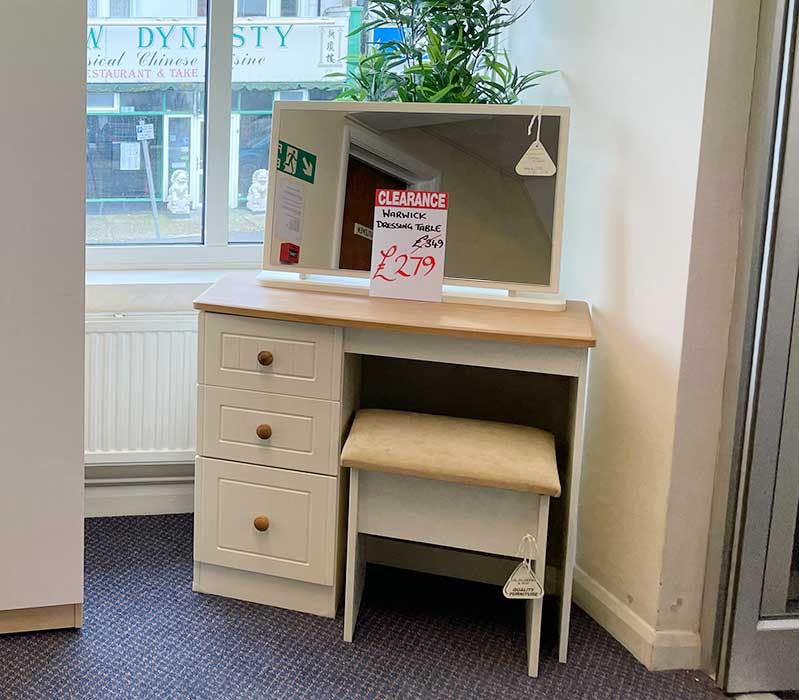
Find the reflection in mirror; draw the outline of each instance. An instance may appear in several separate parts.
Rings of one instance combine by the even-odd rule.
[[[445,276],[452,278],[548,286],[557,260],[553,260],[553,241],[559,241],[561,182],[559,175],[518,175],[515,167],[537,137],[537,126],[527,135],[536,107],[521,114],[518,109],[503,113],[458,113],[454,104],[451,112],[365,111],[354,104],[350,109],[300,108],[282,104],[272,139],[283,142],[274,171],[277,177],[270,195],[270,212],[267,218],[270,266],[295,271],[366,271],[370,270],[375,191],[380,188],[448,191],[449,207]],[[562,168],[561,115],[543,117],[539,137],[552,161]],[[298,174],[289,174],[294,164],[283,162],[284,154],[297,161]]]

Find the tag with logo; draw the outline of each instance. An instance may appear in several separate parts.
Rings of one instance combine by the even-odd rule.
[[[537,557],[537,544],[535,538],[527,532],[520,542],[517,555],[523,557],[508,579],[503,588],[503,595],[510,599],[541,599],[544,594],[543,586],[533,570],[530,562]]]
[[[505,584],[503,588],[503,594],[506,598],[513,599],[540,599],[544,594],[543,588],[528,562],[521,562],[514,570]]]

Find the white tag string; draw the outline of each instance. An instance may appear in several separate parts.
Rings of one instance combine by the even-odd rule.
[[[522,562],[529,568],[531,567],[531,561],[537,557],[537,543],[536,538],[529,533],[527,533],[522,538],[517,549],[517,556],[522,558]]]
[[[528,125],[527,133],[529,137],[532,135],[532,131],[533,125],[537,122],[537,127],[536,142],[540,142],[541,128],[543,107],[542,105],[538,107],[538,111],[531,119]]]
[[[533,127],[537,122],[536,138],[521,157],[514,170],[517,174],[523,176],[538,176],[549,177],[557,173],[557,167],[549,155],[545,147],[541,142],[541,132],[543,116],[543,106],[539,106],[536,114],[532,116],[527,129],[528,137],[532,137]]]

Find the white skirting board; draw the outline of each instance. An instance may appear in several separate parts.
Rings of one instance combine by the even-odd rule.
[[[193,512],[193,477],[164,477],[142,479],[132,478],[87,480],[84,493],[85,507],[85,517],[111,517],[116,516],[172,514]]]
[[[579,566],[575,568],[574,583],[574,601],[626,648],[650,671],[701,668],[701,639],[698,633],[690,630],[656,630],[624,603],[587,574]]]

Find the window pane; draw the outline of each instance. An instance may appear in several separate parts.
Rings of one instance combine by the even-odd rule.
[[[238,17],[267,16],[268,12],[268,0],[238,0]]]
[[[128,91],[120,91],[120,112],[163,112],[163,106],[164,90],[148,90],[140,92]]]
[[[113,92],[87,92],[87,110],[101,111],[116,110],[116,94]]]
[[[320,16],[318,0],[269,0],[239,0],[238,16],[289,16],[276,24],[251,19],[235,26],[233,47],[233,92],[231,122],[231,168],[229,193],[230,219],[229,242],[234,243],[262,242],[268,182],[272,174],[268,172],[273,107],[275,100],[333,100],[342,89],[342,79],[327,77],[331,73],[343,71],[345,67],[340,59],[347,53],[347,35],[350,30],[352,9],[346,0],[326,1],[324,16]],[[307,17],[301,24],[292,18],[299,15]]]
[[[280,0],[280,12],[281,16],[286,17],[293,17],[298,16],[298,0]]]
[[[88,7],[102,16],[89,19],[87,30],[87,245],[202,243],[205,49],[205,0],[97,0]],[[130,16],[132,10],[138,12],[134,22],[114,18]],[[156,17],[179,17],[166,23]],[[199,10],[187,17],[187,9]]]
[[[109,0],[109,17],[118,18],[125,18],[131,16],[131,0]]]

